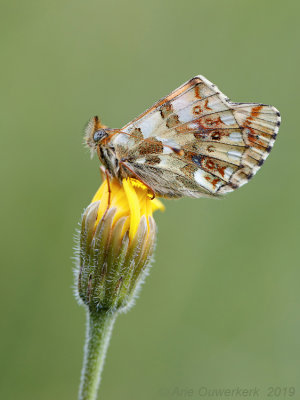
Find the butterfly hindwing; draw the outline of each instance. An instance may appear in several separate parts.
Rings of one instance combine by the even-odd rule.
[[[140,116],[120,130],[125,133],[119,133],[112,141],[121,154],[126,166],[158,195],[169,197],[191,196],[193,197],[212,196],[229,192],[245,184],[258,170],[268,155],[273,145],[280,123],[280,114],[273,106],[250,103],[233,103],[214,85],[202,76],[197,76],[189,81],[155,104]]]

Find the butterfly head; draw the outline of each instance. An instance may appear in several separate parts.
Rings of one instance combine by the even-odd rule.
[[[95,145],[99,144],[102,140],[108,137],[108,134],[106,130],[104,129],[99,129],[95,131],[93,135],[93,140],[95,144]]]
[[[109,131],[105,125],[102,125],[98,117],[96,116],[92,118],[91,118],[85,129],[85,135],[84,137],[86,145],[90,148],[92,155],[98,146],[105,143],[105,141],[109,136]]]

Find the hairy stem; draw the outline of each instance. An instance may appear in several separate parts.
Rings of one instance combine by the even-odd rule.
[[[84,351],[84,359],[81,377],[81,381],[79,393],[79,400],[96,400],[105,358],[111,335],[113,325],[117,314],[111,314],[103,311],[95,313],[90,313],[88,310],[87,315],[87,324],[86,341]]]

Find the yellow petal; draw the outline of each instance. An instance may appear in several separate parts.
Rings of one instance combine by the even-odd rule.
[[[165,211],[165,207],[163,203],[159,200],[156,198],[152,200],[151,199],[152,209],[153,212],[157,210]]]
[[[105,189],[106,181],[104,181],[100,186],[93,198],[91,202],[91,203],[95,202],[99,200],[101,200],[102,197]]]
[[[123,185],[127,198],[129,206],[130,212],[130,221],[129,236],[130,240],[132,240],[136,233],[140,222],[140,207],[139,200],[137,194],[132,185],[129,178],[127,179],[123,179]]]
[[[107,190],[103,195],[100,201],[100,204],[98,209],[97,218],[95,225],[96,227],[101,219],[108,208],[108,204],[109,194]]]
[[[131,241],[136,233],[142,216],[145,215],[147,221],[148,229],[149,231],[149,223],[148,219],[155,210],[159,210],[164,211],[165,208],[162,202],[157,199],[151,200],[148,188],[138,180],[130,178],[124,179],[121,184],[118,179],[113,178],[109,181],[110,193],[109,191],[107,179],[102,183],[91,202],[100,201],[95,226],[96,227],[109,207],[116,207],[116,212],[114,216],[112,226],[122,217],[128,217],[123,227],[122,235],[129,230],[129,237]]]

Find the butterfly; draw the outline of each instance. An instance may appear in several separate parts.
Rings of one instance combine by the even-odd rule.
[[[263,104],[231,102],[216,86],[204,77],[200,75],[193,78],[156,103],[138,117],[120,129],[110,129],[102,125],[97,116],[90,119],[85,131],[85,141],[92,151],[97,151],[98,156],[105,169],[107,174],[120,180],[129,177],[137,179],[145,185],[153,195],[169,198],[186,196],[193,197],[214,197],[228,193],[246,184],[260,168],[271,151],[280,126],[280,113],[275,107]]]

